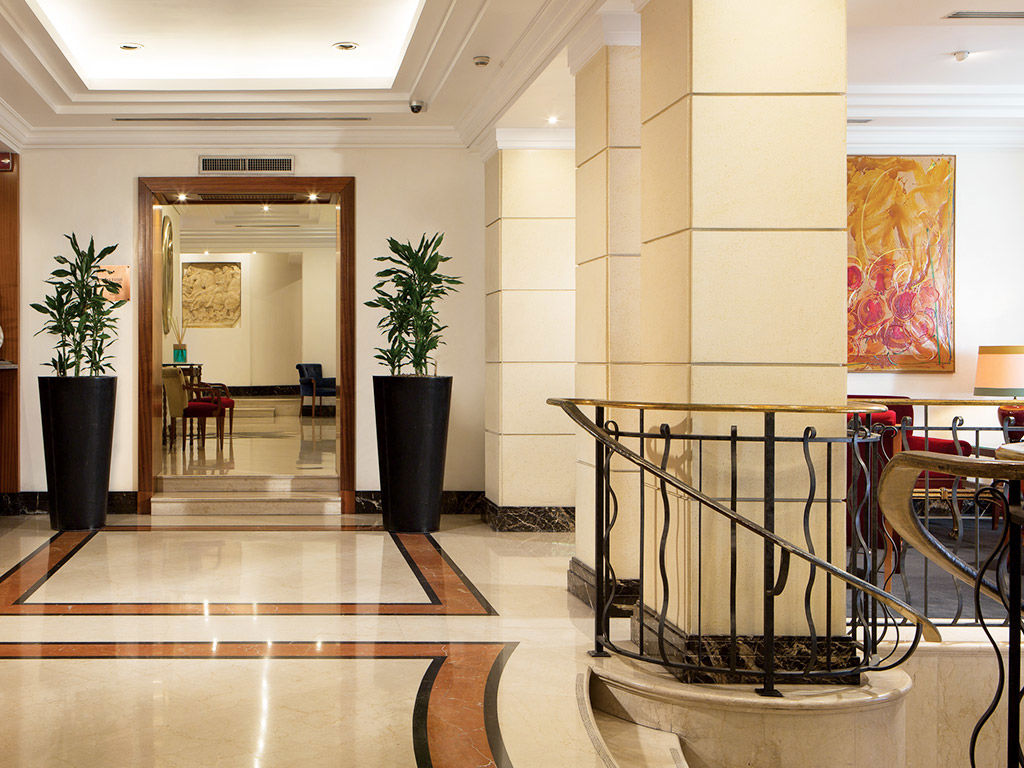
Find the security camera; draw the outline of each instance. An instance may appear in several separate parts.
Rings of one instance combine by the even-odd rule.
[[[421,112],[426,106],[424,102],[419,100],[412,100],[409,104],[409,108],[413,114],[417,114]]]

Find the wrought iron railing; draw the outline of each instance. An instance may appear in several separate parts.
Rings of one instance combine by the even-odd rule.
[[[856,681],[863,671],[889,669],[906,660],[922,639],[939,640],[938,631],[925,615],[876,584],[835,564],[846,561],[846,547],[836,542],[847,519],[857,532],[868,504],[852,511],[842,496],[846,485],[833,476],[835,460],[875,449],[882,437],[862,428],[819,437],[814,426],[805,426],[799,435],[777,433],[777,416],[797,414],[806,419],[826,417],[844,426],[848,411],[877,412],[886,408],[864,403],[829,407],[669,404],[570,399],[549,399],[595,439],[595,584],[594,655],[618,654],[663,665],[684,679],[705,682],[757,681],[763,695],[778,695],[777,683],[805,681]],[[610,617],[620,579],[611,560],[616,524],[620,522],[619,491],[612,480],[614,456],[636,475],[637,505],[627,511],[634,520],[638,544],[632,571],[638,575],[640,600],[634,614],[635,632],[630,647],[611,638]],[[728,525],[729,561],[726,605],[727,631],[705,632],[704,620],[711,607],[705,598],[703,536],[714,520]],[[669,538],[681,515],[697,550],[686,550],[681,565],[697,594],[696,604],[683,609],[687,620],[670,618],[670,604],[680,580],[669,579],[669,562],[680,555],[668,549]],[[740,534],[760,539],[760,579],[755,588],[761,602],[758,632],[739,632],[740,611],[749,612],[752,597],[739,591],[749,564],[740,562]],[[763,427],[702,432],[685,422],[674,431],[667,422],[652,431],[647,428],[650,413],[669,414],[676,422],[729,413],[735,422],[761,415]],[[802,626],[797,630],[790,614],[782,634],[777,629],[777,606],[788,594],[791,558],[808,564],[802,598]],[[803,545],[795,544],[775,531],[778,504],[802,505]],[[776,494],[778,451],[800,451],[806,479],[794,478],[797,462],[784,462],[785,494]],[[762,458],[762,492],[741,494],[755,468],[738,457],[754,448]],[[739,511],[741,505],[761,507],[761,523]],[[690,508],[674,516],[670,495],[675,495]],[[871,499],[871,467],[865,464],[865,494]],[[849,591],[854,619],[847,623],[846,594],[837,584]],[[721,474],[722,454],[727,450],[728,483]],[[884,657],[879,654],[880,643],[892,640],[892,650]],[[915,625],[911,639],[899,633],[909,624]],[[655,506],[649,509],[645,490],[654,492]],[[594,419],[586,417],[580,407],[594,407]],[[631,419],[630,430],[620,426],[624,417]]]
[[[848,481],[848,504],[861,515],[863,537],[851,538],[849,570],[899,596],[901,600],[917,608],[939,626],[979,626],[979,618],[960,581],[938,568],[906,541],[885,529],[877,512],[877,479],[884,466],[898,453],[914,448],[962,456],[991,457],[999,444],[1021,439],[1024,429],[1008,423],[998,425],[994,416],[998,407],[1019,405],[1019,401],[968,399],[871,398],[871,402],[888,407],[913,407],[915,419],[905,417],[897,424],[872,424],[872,415],[857,414],[852,428],[865,427],[881,437],[869,453],[860,452],[860,461],[850,461]],[[999,507],[989,495],[979,492],[985,487],[979,478],[958,478],[954,483],[944,473],[924,472],[914,488],[914,505],[925,527],[945,540],[953,553],[976,568],[994,545]],[[989,611],[989,619],[995,618],[1001,607],[985,598],[982,602]],[[936,411],[945,413],[946,423],[937,423]]]
[[[997,458],[1010,457],[1014,460],[995,460],[949,456],[917,451],[902,452],[890,461],[882,473],[879,489],[879,501],[887,521],[900,536],[933,563],[954,578],[972,587],[974,605],[979,622],[994,650],[998,667],[997,685],[989,705],[982,713],[973,730],[969,748],[971,767],[976,767],[976,751],[981,731],[995,712],[1005,690],[1007,717],[1005,753],[1007,768],[1016,768],[1024,763],[1020,740],[1020,709],[1024,690],[1021,686],[1021,561],[1023,515],[1021,508],[1020,488],[1024,475],[1024,451],[1004,448],[996,451]],[[979,482],[983,479],[996,481],[982,486],[974,494],[975,502],[983,495],[1003,510],[1001,530],[995,545],[977,567],[962,560],[933,533],[914,505],[913,496],[920,476],[926,472],[935,472]],[[1008,628],[1008,657],[1005,666],[1001,650],[987,623],[982,603],[983,594],[997,601],[1005,612]]]

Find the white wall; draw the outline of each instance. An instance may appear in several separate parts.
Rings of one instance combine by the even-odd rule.
[[[302,254],[257,252],[240,254],[187,254],[182,257],[183,263],[236,262],[241,264],[241,318],[233,328],[188,328],[185,335],[189,361],[202,362],[204,380],[234,386],[269,385],[297,385],[296,363],[300,362],[303,325],[302,293],[303,289]],[[181,295],[176,297],[176,309],[180,311]]]
[[[325,377],[335,377],[337,370],[337,311],[336,300],[337,268],[335,251],[331,249],[307,249],[303,251],[302,272],[302,337],[301,362],[322,363]]]
[[[483,347],[484,310],[483,269],[483,169],[479,158],[465,150],[393,149],[298,149],[281,146],[280,153],[296,155],[296,174],[356,177],[356,488],[378,488],[371,376],[383,372],[372,355],[379,342],[376,312],[362,305],[370,297],[376,265],[372,259],[386,250],[386,237],[417,238],[424,232],[446,231],[445,251],[453,257],[448,269],[466,282],[441,308],[441,321],[450,327],[438,356],[440,373],[455,376],[445,487],[452,490],[480,490],[484,487],[483,410],[484,376]],[[28,309],[28,302],[38,300],[54,254],[64,250],[63,232],[96,235],[97,242],[121,244],[109,263],[132,264],[133,296],[137,296],[136,231],[137,178],[141,176],[194,176],[197,156],[204,148],[190,150],[161,148],[118,149],[28,150],[22,154],[21,237],[22,335],[21,474],[23,491],[45,489],[36,376],[46,372],[40,365],[50,357],[48,338],[32,336],[39,327],[38,314]],[[119,378],[111,484],[112,491],[136,488],[137,438],[137,302],[123,308],[120,341],[113,346]]]
[[[1018,308],[1019,287],[1024,283],[1024,254],[1021,222],[1024,218],[1024,150],[959,150],[949,146],[925,146],[889,152],[873,147],[867,152],[852,144],[848,148],[849,154],[956,154],[955,205],[955,373],[848,373],[848,392],[856,394],[886,394],[941,398],[972,397],[978,345],[1024,345],[1024,322]],[[994,407],[957,410],[971,423],[996,426],[997,418]],[[930,415],[931,422],[948,424],[954,413],[951,409],[935,409]]]

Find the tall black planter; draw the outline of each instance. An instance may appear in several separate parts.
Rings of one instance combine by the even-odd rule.
[[[82,530],[101,528],[106,521],[116,388],[116,377],[38,377],[39,386],[50,520],[54,530]]]
[[[439,528],[452,381],[451,377],[411,376],[374,376],[374,396],[383,518],[386,529],[397,532],[432,532]]]

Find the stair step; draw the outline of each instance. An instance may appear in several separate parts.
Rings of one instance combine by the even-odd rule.
[[[298,475],[185,475],[183,476],[164,476],[157,478],[157,490],[164,493],[178,495],[189,494],[193,492],[214,493],[260,492],[273,493],[308,492],[337,493],[339,486],[338,478],[330,476]]]
[[[208,492],[195,491],[182,493],[157,493],[153,495],[151,511],[153,515],[316,515],[341,513],[341,501],[337,491],[333,493],[229,492]]]

